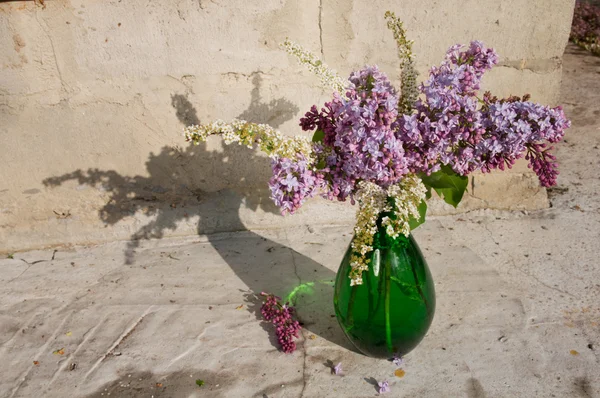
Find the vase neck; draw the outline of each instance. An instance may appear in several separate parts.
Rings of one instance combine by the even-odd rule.
[[[373,249],[389,249],[394,247],[398,245],[405,246],[409,244],[410,238],[402,234],[395,238],[391,237],[387,232],[385,227],[381,224],[384,217],[388,217],[394,219],[398,216],[393,212],[381,212],[378,217],[377,222],[377,231],[373,238]]]

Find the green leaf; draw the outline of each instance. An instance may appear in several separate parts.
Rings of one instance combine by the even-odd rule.
[[[196,383],[199,387],[201,387],[206,383],[203,380],[199,379],[198,380],[197,378]]]
[[[316,168],[320,170],[325,168],[326,166],[326,161],[323,159],[321,160],[317,163]]]
[[[321,130],[316,130],[312,138],[312,142],[322,142],[324,138],[325,133]]]
[[[433,173],[429,176],[425,175],[420,176],[423,182],[428,189],[428,197],[430,197],[430,189],[433,188],[444,201],[452,206],[457,207],[463,196],[468,184],[468,177],[459,175],[453,171],[449,166],[444,166],[437,172]]]
[[[427,204],[425,200],[424,200],[419,204],[418,209],[419,213],[419,217],[420,218],[416,219],[412,216],[409,221],[410,229],[413,230],[425,222],[426,213],[427,209]]]
[[[426,193],[426,200],[429,200],[432,196],[431,191],[431,187],[424,183],[425,186],[427,190]]]

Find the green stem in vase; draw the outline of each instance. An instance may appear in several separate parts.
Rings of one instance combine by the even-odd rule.
[[[372,289],[372,283],[371,278],[366,278],[366,283],[367,287],[368,295],[369,313],[367,321],[367,324],[370,324],[374,315],[375,315],[374,299]]]
[[[393,352],[392,335],[391,331],[390,312],[390,304],[391,296],[390,292],[391,282],[391,262],[386,260],[385,265],[385,273],[386,271],[385,280],[385,310],[385,315],[386,341],[389,353]]]
[[[353,309],[355,302],[358,289],[356,287],[352,287],[348,304],[348,312],[347,310],[348,317],[348,331],[352,329],[354,325],[354,314]]]
[[[415,267],[415,263],[411,261],[411,268],[412,272],[415,282],[415,286],[426,308],[428,316],[430,314],[431,310],[427,300],[420,284],[416,268]]]

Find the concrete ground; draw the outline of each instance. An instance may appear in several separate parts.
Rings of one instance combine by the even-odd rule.
[[[395,367],[391,362],[367,358],[353,351],[333,317],[332,284],[336,268],[351,237],[352,225],[308,226],[292,229],[260,230],[136,242],[115,242],[99,246],[22,252],[0,262],[0,397],[367,397],[377,395],[374,381],[388,380],[394,397],[600,397],[600,209],[599,188],[600,120],[600,60],[569,46],[564,61],[563,103],[574,125],[557,151],[562,171],[557,188],[550,191],[552,208],[536,213],[480,211],[460,215],[432,218],[415,232],[436,280],[437,304],[435,320],[425,340],[405,359],[403,378],[394,376]],[[282,354],[273,344],[272,328],[259,320],[259,304],[252,293],[267,290],[284,296],[301,284],[297,299],[298,314],[305,325],[295,354]],[[332,375],[328,364],[342,362],[343,376]]]

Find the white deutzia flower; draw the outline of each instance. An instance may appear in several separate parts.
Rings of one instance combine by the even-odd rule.
[[[186,139],[196,145],[201,142],[205,142],[208,137],[212,135],[220,135],[226,144],[236,143],[252,148],[255,144],[271,158],[280,157],[291,158],[295,158],[297,153],[302,153],[307,159],[311,159],[312,153],[312,148],[310,140],[306,137],[300,136],[296,136],[292,138],[285,137],[282,133],[265,124],[260,124],[252,123],[242,120],[235,119],[229,123],[219,120],[207,125],[191,125],[184,129],[184,135]]]
[[[316,74],[321,80],[321,84],[326,87],[328,86],[333,88],[341,94],[344,94],[348,84],[348,81],[340,77],[335,70],[331,69],[323,62],[308,50],[286,38],[286,40],[281,45],[289,54],[295,56],[301,64],[307,65],[308,70]]]
[[[419,219],[418,205],[425,199],[426,189],[420,178],[413,174],[408,174],[399,183],[392,185],[386,190],[374,183],[362,181],[358,183],[358,189],[355,196],[359,207],[356,217],[355,235],[351,243],[353,251],[350,260],[351,270],[349,275],[352,286],[362,284],[362,272],[367,270],[370,260],[366,258],[369,253],[373,251],[373,239],[377,231],[377,220],[382,212],[388,212],[394,215],[393,219],[388,216],[382,217],[381,224],[385,229],[387,235],[394,239],[401,235],[410,236],[410,222],[411,218]]]
[[[392,31],[395,40],[397,44],[398,56],[400,60],[401,74],[401,97],[399,98],[398,109],[400,114],[410,114],[414,104],[418,97],[419,93],[417,86],[417,80],[418,72],[416,71],[414,57],[412,50],[413,41],[407,39],[403,23],[400,19],[396,17],[394,13],[388,11],[384,14],[387,21],[387,27]]]

